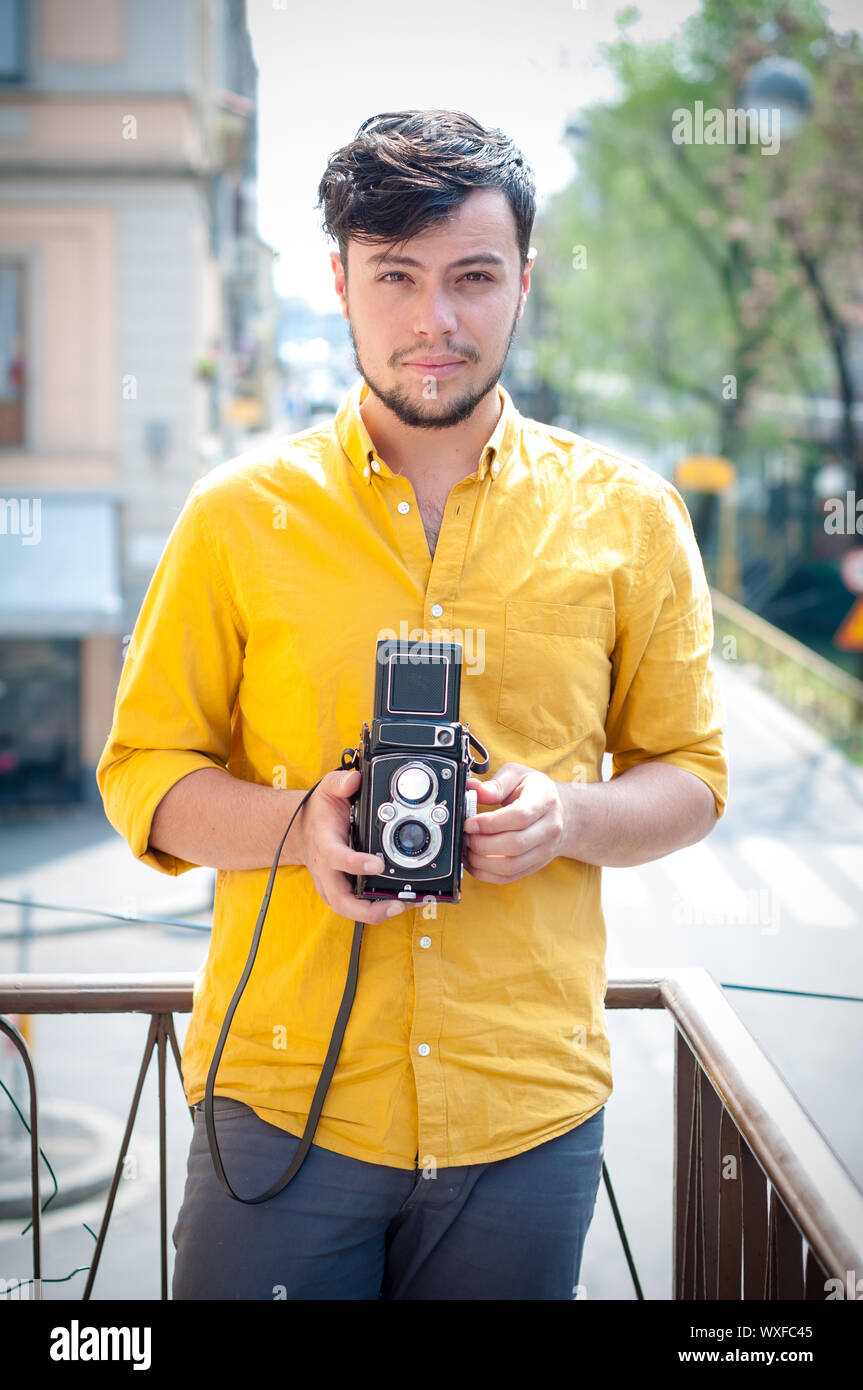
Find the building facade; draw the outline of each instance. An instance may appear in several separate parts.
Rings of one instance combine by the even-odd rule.
[[[266,425],[273,347],[267,336],[269,250],[256,233],[256,73],[241,0],[0,0],[0,806],[99,800],[93,772],[109,729],[125,644],[166,539],[192,483],[231,451],[237,414],[255,414],[249,398],[258,392],[258,422]]]

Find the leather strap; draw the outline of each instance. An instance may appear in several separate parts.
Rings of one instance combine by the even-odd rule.
[[[245,1204],[253,1205],[265,1202],[280,1193],[296,1175],[308,1154],[336,1065],[356,992],[364,924],[355,920],[348,972],[341,1002],[331,1038],[300,1144],[289,1167],[283,1175],[263,1193],[254,1197],[241,1197],[232,1187],[225,1172],[216,1136],[214,1109],[215,1084],[220,1062],[233,1018],[251,973],[257,953],[283,845],[297,816],[320,783],[322,777],[303,797],[293,814],[276,852],[244,969],[225,1016],[210,1066],[205,1086],[204,1111],[207,1139],[214,1167],[221,1186],[230,1197]],[[488,771],[489,753],[470,731],[469,740],[484,756],[482,763],[472,759],[472,767],[479,772]],[[341,770],[351,766],[348,756],[355,750],[345,749],[342,755]],[[353,766],[359,765],[355,752]]]
[[[208,1145],[219,1182],[229,1196],[245,1204],[260,1204],[277,1195],[296,1175],[309,1151],[337,1061],[355,995],[364,923],[355,921],[348,974],[339,1011],[300,1145],[288,1169],[269,1189],[255,1197],[241,1197],[232,1187],[225,1172],[217,1142],[214,1113],[214,1090],[219,1065],[232,1020],[251,973],[259,945],[282,849],[294,821],[322,779],[318,780],[304,796],[293,814],[276,852],[245,967],[226,1014],[210,1066],[205,1087],[204,1111]]]

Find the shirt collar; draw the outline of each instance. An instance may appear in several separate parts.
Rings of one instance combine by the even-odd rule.
[[[334,427],[343,450],[362,479],[370,484],[374,475],[391,477],[395,475],[378,453],[369,434],[359,408],[369,394],[369,388],[364,379],[359,379],[344,399],[335,418]],[[513,452],[519,433],[519,415],[509,393],[498,382],[496,387],[502,408],[500,416],[493,432],[483,449],[476,474],[471,475],[482,481],[488,473],[492,481],[499,476]]]

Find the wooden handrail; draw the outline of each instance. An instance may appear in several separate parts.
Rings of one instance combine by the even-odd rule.
[[[732,1008],[715,978],[705,968],[669,968],[646,975],[644,970],[622,971],[607,982],[606,1009],[649,1008],[667,1010],[738,1130],[819,1262],[831,1275],[843,1279],[847,1270],[863,1271],[863,1194],[837,1154]],[[64,974],[0,975],[0,1014],[118,1013],[137,1012],[157,1016],[191,1011],[195,977],[193,971],[125,974]]]
[[[863,681],[851,675],[801,642],[770,623],[721,591],[711,587],[710,591],[714,612],[743,628],[753,637],[769,646],[776,651],[853,698],[863,707]]]

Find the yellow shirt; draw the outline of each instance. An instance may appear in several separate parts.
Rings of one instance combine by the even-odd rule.
[[[369,388],[358,380],[333,421],[283,440],[277,452],[242,456],[215,468],[191,487],[142,604],[120,679],[112,728],[96,773],[106,812],[137,858],[168,875],[195,866],[147,846],[153,813],[167,790],[192,769],[216,766],[253,783],[307,789],[338,763],[372,715],[376,641],[387,636],[464,643],[460,717],[490,750],[492,774],[506,760],[531,766],[558,781],[601,781],[603,751],[612,752],[614,776],[645,760],[669,762],[696,775],[712,789],[721,816],[727,793],[727,767],[711,656],[712,612],[703,567],[683,500],[661,475],[574,434],[524,418],[500,385],[502,412],[475,472],[452,487],[431,559],[413,487],[377,454],[358,409]],[[564,1133],[600,1110],[613,1089],[604,1002],[607,979],[600,868],[559,856],[540,871],[504,886],[464,875],[460,904],[419,904],[388,923],[365,926],[356,999],[314,1142],[331,1151],[396,1168],[464,1165],[504,1159]],[[344,988],[354,924],[322,903],[304,866],[278,869],[259,952],[221,1060],[216,1093],[245,1102],[271,1124],[302,1134]],[[200,1101],[220,1026],[243,968],[269,873],[262,869],[218,872],[210,950],[199,976],[182,1060],[188,1103]]]

